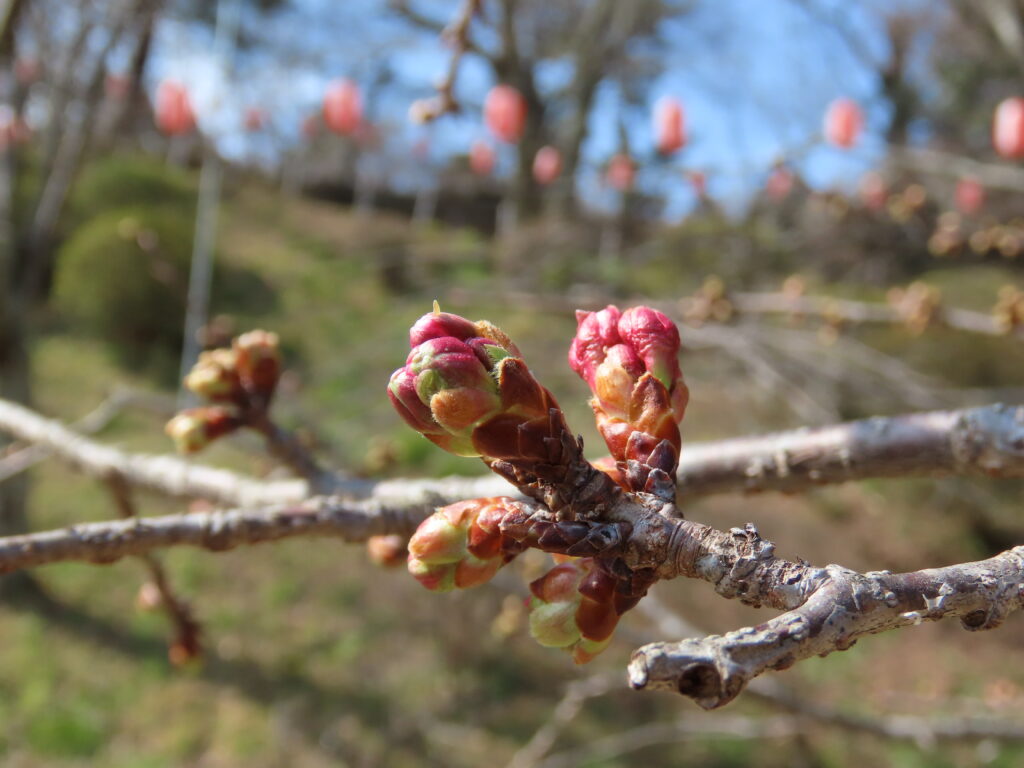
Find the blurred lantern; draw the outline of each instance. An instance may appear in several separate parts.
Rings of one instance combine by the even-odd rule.
[[[825,138],[829,143],[844,149],[852,147],[857,141],[863,129],[864,115],[859,105],[854,101],[848,98],[840,98],[833,101],[829,106],[825,114],[823,130]]]
[[[173,80],[164,80],[158,85],[155,101],[155,116],[157,127],[164,133],[171,136],[183,135],[192,131],[195,127],[195,117],[187,91],[183,85]]]
[[[613,188],[621,192],[629,191],[633,187],[635,176],[635,170],[633,160],[626,154],[620,153],[613,156],[609,162],[606,173],[606,182]]]
[[[560,152],[553,146],[544,146],[538,150],[535,156],[532,168],[534,178],[540,185],[547,185],[555,181],[562,172],[562,162]]]
[[[360,92],[357,84],[350,80],[340,79],[330,83],[325,93],[323,104],[323,114],[324,122],[330,131],[340,135],[350,135],[356,132],[362,120],[362,104]]]
[[[505,85],[498,85],[491,89],[485,99],[483,111],[484,121],[488,129],[501,141],[511,143],[517,142],[521,137],[526,124],[527,108],[526,101],[518,90],[511,86]]]
[[[885,206],[888,196],[888,190],[887,185],[882,175],[877,172],[873,171],[863,174],[859,187],[859,193],[863,204],[868,210],[875,211],[881,210]]]
[[[16,80],[22,85],[29,85],[37,81],[40,75],[40,68],[38,60],[34,58],[20,58],[15,61],[14,67]]]
[[[791,193],[794,183],[794,175],[785,165],[777,165],[772,171],[767,180],[765,188],[766,193],[770,199],[777,202],[785,199]]]
[[[1006,99],[999,104],[994,115],[992,134],[994,148],[1002,156],[1009,159],[1016,159],[1024,157],[1024,98],[1016,97]]]
[[[266,119],[266,115],[264,111],[257,107],[250,107],[246,109],[244,117],[244,127],[247,132],[256,132],[261,131],[264,127]]]
[[[469,164],[472,171],[477,175],[486,176],[491,174],[494,168],[495,162],[495,153],[493,148],[486,141],[478,140],[472,144],[469,154]]]
[[[127,98],[130,88],[131,81],[126,75],[115,73],[108,73],[104,80],[104,93],[107,98],[112,101],[121,101]]]
[[[682,105],[678,100],[668,97],[663,97],[655,104],[654,119],[654,128],[657,150],[661,155],[671,155],[683,147],[686,142],[685,123],[684,113]]]
[[[958,210],[967,215],[977,214],[985,204],[985,190],[982,184],[974,177],[965,177],[957,181],[955,192],[955,203]]]
[[[686,171],[686,176],[693,189],[696,196],[701,199],[705,198],[707,182],[705,173],[697,170]]]

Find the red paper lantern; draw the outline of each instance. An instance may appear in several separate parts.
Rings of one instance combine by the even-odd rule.
[[[706,190],[707,182],[705,173],[697,170],[686,171],[686,176],[698,198],[703,199],[706,195]]]
[[[547,185],[553,182],[560,176],[562,169],[562,161],[560,153],[554,146],[544,146],[538,150],[535,156],[532,168],[534,178],[540,185]]]
[[[883,177],[879,173],[872,171],[867,173],[862,177],[859,188],[859,194],[864,205],[868,210],[875,211],[882,209],[886,204],[888,196],[888,190],[887,185]]]
[[[606,182],[613,188],[621,192],[629,191],[633,187],[635,176],[635,168],[632,160],[627,154],[621,153],[613,156],[609,162],[606,173]]]
[[[671,155],[683,147],[686,143],[685,120],[684,111],[681,103],[674,98],[664,97],[656,103],[654,113],[654,128],[657,150],[661,155]]]
[[[785,199],[791,193],[794,183],[794,174],[786,167],[780,165],[773,169],[767,180],[765,188],[767,194],[770,199],[777,202]]]
[[[1024,157],[1024,98],[1014,97],[1006,99],[1000,103],[996,109],[993,122],[992,137],[994,147],[1001,156],[1010,159],[1016,159]]]
[[[487,127],[499,140],[510,143],[515,143],[520,139],[525,127],[527,112],[527,106],[524,98],[518,90],[511,86],[505,85],[498,85],[491,89],[485,99],[483,111],[484,121]]]
[[[262,130],[265,124],[266,119],[266,115],[264,111],[257,107],[250,107],[246,109],[244,117],[244,127],[247,132],[257,132]]]
[[[194,112],[187,91],[181,83],[173,80],[165,80],[158,85],[155,101],[155,116],[157,127],[164,133],[170,136],[182,135],[193,131],[196,124]]]
[[[957,181],[955,192],[955,201],[957,209],[967,215],[977,214],[985,204],[985,189],[979,181],[972,177],[965,177]]]
[[[325,93],[323,104],[323,113],[324,123],[332,132],[342,135],[350,135],[356,132],[362,120],[362,103],[360,91],[358,85],[351,80],[339,79],[330,83]]]
[[[840,98],[833,101],[829,106],[825,114],[823,130],[826,140],[835,146],[846,149],[852,147],[857,141],[863,129],[864,121],[864,115],[859,105],[854,101],[848,98]]]
[[[471,170],[478,175],[485,176],[490,175],[494,169],[495,161],[495,153],[493,148],[486,141],[478,140],[472,144],[469,154],[469,162]]]

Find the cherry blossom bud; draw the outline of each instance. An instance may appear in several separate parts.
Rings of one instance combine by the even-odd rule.
[[[433,591],[449,591],[455,588],[467,588],[479,585],[491,579],[497,570],[521,550],[521,546],[512,542],[504,543],[499,525],[500,521],[508,512],[507,505],[512,501],[504,496],[464,501],[441,508],[421,523],[408,545],[408,567],[410,572],[423,586]]]
[[[543,646],[561,648],[572,654],[575,663],[582,664],[591,660],[608,646],[619,619],[614,600],[614,580],[598,567],[593,558],[580,558],[561,563],[530,584],[531,597],[528,603],[530,633]]]
[[[237,371],[242,384],[248,392],[268,399],[272,396],[281,374],[281,359],[278,334],[254,329],[236,338],[233,343],[233,349],[237,357]]]
[[[241,425],[241,421],[233,410],[219,406],[209,406],[182,411],[170,420],[165,427],[165,432],[170,436],[179,452],[185,454],[194,453],[204,448],[214,440],[235,430]]]
[[[366,543],[367,553],[371,561],[376,565],[387,568],[397,567],[407,560],[407,550],[405,537],[395,534],[371,536]]]
[[[678,330],[674,322],[662,313],[648,307],[641,306],[628,309],[622,314],[618,324],[618,329],[623,342],[631,346],[643,361],[646,368],[651,373],[668,388],[681,375],[678,360],[681,345]]]
[[[234,350],[224,349],[217,349],[201,353],[197,362],[184,380],[185,387],[198,396],[216,402],[230,402],[239,403],[244,400],[245,394],[238,372],[238,355]]]

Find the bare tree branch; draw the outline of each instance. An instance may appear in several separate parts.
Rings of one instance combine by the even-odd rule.
[[[972,631],[995,628],[1011,613],[1024,607],[1024,545],[983,561],[901,574],[884,571],[861,574],[833,564],[820,569],[774,557],[774,545],[761,539],[753,526],[731,530],[732,542],[724,534],[688,521],[677,524],[680,531],[692,525],[695,530],[675,534],[678,574],[711,580],[719,593],[755,605],[768,604],[790,610],[753,628],[672,643],[653,643],[636,650],[630,664],[630,681],[634,688],[675,690],[694,699],[702,708],[716,708],[731,701],[751,680],[769,669],[784,669],[805,658],[850,648],[862,636],[954,616],[960,617],[964,628]]]
[[[680,458],[678,480],[683,499],[725,492],[780,491],[793,492],[820,485],[882,477],[969,474],[1009,477],[1024,477],[1024,409],[1001,405],[971,409],[880,417],[813,429],[684,445]],[[132,485],[174,497],[203,498],[225,505],[246,506],[297,502],[312,495],[306,480],[264,481],[170,456],[132,454],[91,441],[60,423],[45,418],[23,406],[0,399],[0,430],[29,443],[41,445],[90,476],[104,478],[118,474]],[[441,504],[467,498],[517,494],[511,485],[497,476],[372,481],[331,475],[332,492],[396,505],[422,503]]]
[[[332,536],[348,541],[364,541],[372,535],[396,533],[410,536],[423,518],[433,511],[430,506],[390,507],[373,501],[351,502],[332,497],[317,497],[295,505],[246,510],[240,509],[190,513],[81,524],[47,532],[0,538],[0,572],[8,572],[56,562],[73,561],[109,563],[130,555],[141,556],[158,549],[174,546],[192,546],[216,551],[299,536]]]

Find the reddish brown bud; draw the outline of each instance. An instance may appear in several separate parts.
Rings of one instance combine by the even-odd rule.
[[[367,553],[371,561],[376,565],[387,568],[398,567],[407,561],[407,550],[405,537],[396,534],[371,536],[366,543]]]
[[[234,350],[226,349],[217,349],[201,353],[197,362],[184,380],[185,387],[197,395],[215,402],[232,402],[240,405],[246,398],[237,369],[238,357]]]
[[[266,400],[272,396],[281,374],[281,359],[277,334],[255,329],[238,337],[233,341],[233,348],[237,356],[237,371],[242,384],[247,391]]]

